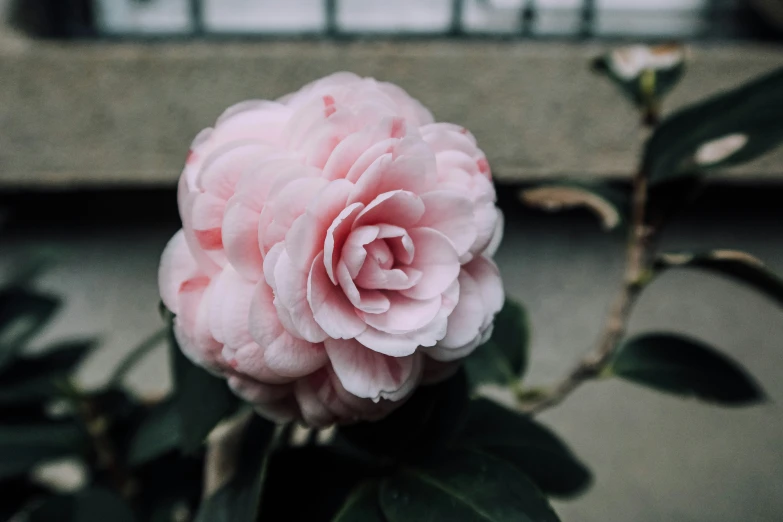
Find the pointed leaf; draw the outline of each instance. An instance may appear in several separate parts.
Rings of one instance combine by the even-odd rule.
[[[266,522],[311,521],[329,521],[343,509],[341,522],[355,520],[359,513],[367,514],[373,512],[367,504],[368,499],[361,492],[356,496],[352,495],[358,485],[375,478],[376,471],[366,462],[357,458],[353,455],[330,447],[317,446],[280,449],[270,457],[267,475],[262,496],[259,520]],[[296,491],[296,497],[304,500],[297,502],[291,502],[291,491]],[[370,522],[375,519],[370,517],[357,519]],[[350,504],[346,511],[345,504]]]
[[[106,489],[94,487],[79,492],[73,495],[62,495],[51,497],[31,512],[28,518],[29,522],[105,522],[109,520],[113,522],[135,522],[135,517],[129,506],[115,493]]]
[[[34,465],[53,459],[80,453],[86,446],[85,436],[81,429],[73,422],[42,422],[41,423],[20,425],[6,424],[0,426],[0,478],[27,474]]]
[[[687,174],[695,167],[702,169],[745,162],[760,156],[778,145],[783,138],[783,67],[742,86],[681,110],[668,117],[657,129],[646,144],[643,161],[643,168],[653,183]]]
[[[597,216],[600,220],[604,229],[609,230],[615,229],[625,221],[627,212],[627,197],[622,192],[604,184],[592,183],[594,184],[570,182],[540,186],[522,191],[520,196],[523,202],[530,206],[548,211],[559,211],[564,209],[585,208]]]
[[[465,367],[472,388],[484,383],[492,383],[515,386],[524,374],[527,366],[529,334],[529,325],[526,312],[522,306],[511,299],[507,299],[502,310],[496,315],[493,333],[489,341],[475,350],[465,361]]]
[[[383,482],[381,487],[380,500],[381,508],[390,522],[408,522],[416,520],[432,520],[498,522],[553,522],[559,520],[545,498],[530,480],[520,471],[510,464],[490,455],[472,451],[453,451],[443,456],[427,468],[407,469]]]
[[[7,288],[0,291],[0,368],[6,365],[21,349],[32,336],[36,334],[53,315],[60,304],[60,300],[52,296],[36,293],[18,288]]]
[[[76,340],[59,344],[39,355],[16,358],[0,372],[0,404],[14,404],[34,402],[52,398],[62,394],[60,387],[61,382],[67,379],[96,345],[96,340]]]
[[[132,436],[128,452],[128,464],[135,466],[150,461],[178,447],[181,441],[180,418],[174,401],[170,398],[151,408]]]
[[[420,387],[406,403],[383,419],[375,422],[362,422],[341,427],[338,433],[351,444],[372,454],[408,460],[426,457],[435,452],[441,451],[445,444],[451,440],[463,422],[468,399],[467,383],[464,371],[460,370],[457,374],[445,381],[434,385]]]
[[[353,493],[349,496],[342,508],[332,520],[332,522],[385,522],[385,518],[380,508],[378,496],[379,494],[378,485],[375,481],[361,485],[355,489]]]
[[[191,453],[199,449],[206,437],[221,420],[236,412],[241,402],[229,389],[224,379],[212,375],[202,368],[198,367],[185,357],[177,344],[172,331],[170,341],[175,388],[174,399],[180,419],[181,436],[180,441],[182,450]]]
[[[708,402],[724,405],[745,405],[757,403],[764,399],[763,391],[750,375],[734,361],[699,341],[678,335],[663,333],[652,333],[635,337],[625,342],[616,353],[611,364],[611,371],[621,378],[659,390],[683,396],[692,396]]]
[[[528,416],[507,409],[487,399],[479,399],[471,402],[467,420],[457,439],[457,444],[466,448],[475,448],[494,455],[510,463],[523,472],[545,493],[560,496],[569,496],[579,493],[589,486],[591,479],[590,472],[554,433]]]
[[[255,522],[257,515],[263,479],[263,468],[268,445],[272,438],[275,425],[254,414],[245,428],[238,453],[241,457],[233,477],[212,495],[204,501],[194,522]]]
[[[715,250],[701,253],[665,253],[660,255],[656,261],[655,267],[658,271],[676,267],[701,269],[732,278],[749,286],[775,300],[778,304],[783,305],[783,280],[768,269],[764,263],[757,258],[745,252],[733,250]]]

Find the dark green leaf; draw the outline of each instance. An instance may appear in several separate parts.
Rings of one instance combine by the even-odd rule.
[[[37,402],[42,400],[49,399],[62,394],[60,386],[71,374],[97,343],[93,340],[76,340],[62,343],[53,347],[40,355],[15,358],[6,368],[0,371],[0,404]]]
[[[26,343],[52,316],[60,304],[60,300],[52,296],[40,294],[18,288],[8,288],[0,291],[0,367],[6,365]]]
[[[186,452],[193,452],[200,448],[205,438],[220,421],[236,412],[241,402],[229,389],[224,379],[212,375],[187,359],[179,348],[173,334],[170,337],[175,387],[174,400],[180,418],[181,436],[181,448]]]
[[[540,186],[522,191],[520,196],[523,202],[530,206],[548,211],[557,211],[574,208],[585,208],[597,216],[600,220],[604,229],[609,230],[617,228],[626,220],[628,201],[626,194],[606,184],[594,183],[567,182]]]
[[[38,424],[24,425],[3,424],[0,428],[0,478],[26,474],[32,466],[45,461],[79,453],[85,446],[84,434],[75,423],[55,422],[43,422]]]
[[[757,403],[764,399],[764,394],[754,379],[734,361],[699,341],[676,335],[663,333],[657,333],[637,336],[625,342],[616,353],[611,365],[612,372],[621,378],[663,391],[685,396],[694,396],[705,401],[725,405],[743,405]]]
[[[36,497],[40,497],[49,493],[46,489],[39,485],[34,483],[25,477],[18,477],[13,479],[0,480],[0,507],[0,520],[4,521],[8,521],[24,507],[29,502]]]
[[[521,470],[545,493],[562,496],[571,496],[584,490],[591,483],[591,474],[560,439],[548,429],[527,416],[509,410],[487,399],[479,399],[471,402],[465,424],[457,439],[457,444],[466,448],[476,448],[501,458]]]
[[[663,253],[656,259],[655,269],[660,270],[676,267],[701,269],[732,278],[749,286],[775,300],[778,304],[783,305],[783,280],[767,268],[764,263],[755,257],[745,252],[732,250],[715,250],[701,253]]]
[[[186,519],[191,520],[202,497],[204,463],[203,459],[184,455],[177,451],[172,451],[133,469],[132,473],[139,488],[134,500],[139,520],[147,522],[171,522],[181,519],[183,510],[187,510],[192,515]],[[174,516],[180,511],[179,518]]]
[[[260,520],[267,522],[283,522],[299,520],[311,522],[330,521],[347,501],[358,500],[360,504],[349,510],[353,515],[367,508],[364,497],[355,498],[350,495],[357,485],[374,477],[377,471],[364,461],[334,448],[319,446],[282,449],[274,454],[270,458],[261,504]],[[307,501],[291,503],[291,491],[297,491],[296,496]],[[346,522],[350,519],[346,513],[341,521]]]
[[[177,410],[176,405],[172,399],[167,399],[151,408],[131,438],[127,459],[129,464],[135,466],[156,458],[180,446],[180,417]]]
[[[529,334],[529,326],[526,313],[523,306],[507,298],[503,308],[496,317],[493,333],[490,341],[476,349],[465,361],[465,367],[472,388],[484,383],[495,383],[503,385],[516,385],[523,375],[527,366]]]
[[[51,497],[30,513],[28,522],[134,522],[135,518],[129,506],[116,494],[106,489],[93,487],[79,492],[73,495],[62,495]]]
[[[374,422],[362,422],[340,428],[339,434],[354,446],[374,454],[409,460],[428,456],[438,451],[452,438],[464,419],[468,393],[465,374],[461,369],[456,375],[439,384],[419,387],[407,402],[384,419]]]
[[[380,499],[381,508],[390,522],[408,522],[422,520],[497,522],[551,522],[559,519],[534,484],[520,471],[510,464],[490,455],[472,451],[455,451],[443,455],[438,461],[426,468],[408,469],[384,481],[381,486]]]
[[[333,519],[333,522],[385,522],[385,518],[380,508],[378,497],[379,493],[377,482],[368,482],[357,487],[350,495],[341,509]]]
[[[783,138],[783,69],[779,69],[742,86],[681,110],[667,118],[658,128],[646,144],[643,161],[643,167],[652,182],[657,182],[686,174],[695,167],[704,168],[741,163],[755,158],[777,146]]]
[[[238,462],[234,475],[225,485],[204,501],[194,522],[254,522],[256,518],[263,479],[263,468],[268,446],[274,432],[274,425],[254,414],[247,424],[242,436],[238,453],[241,457]]]

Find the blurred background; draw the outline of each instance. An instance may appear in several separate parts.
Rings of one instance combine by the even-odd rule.
[[[603,233],[591,215],[579,212],[548,216],[521,207],[519,190],[537,181],[567,177],[625,183],[635,168],[642,139],[636,111],[608,82],[589,71],[591,59],[621,44],[683,40],[690,48],[685,77],[666,102],[664,113],[783,65],[783,0],[0,0],[0,275],[6,277],[37,250],[53,251],[57,263],[38,280],[38,287],[63,296],[67,305],[36,343],[99,333],[103,344],[79,372],[85,386],[97,386],[130,348],[160,327],[156,275],[158,258],[167,240],[179,227],[174,188],[191,138],[230,105],[247,98],[276,98],[332,71],[349,70],[399,84],[433,110],[437,119],[469,127],[488,155],[507,220],[506,237],[496,257],[510,295],[526,304],[534,327],[529,384],[542,385],[559,378],[596,336],[621,275],[623,236]],[[710,342],[742,362],[760,381],[772,400],[767,405],[740,411],[705,407],[617,382],[588,384],[561,406],[542,415],[595,472],[595,485],[583,497],[554,505],[565,521],[773,521],[783,519],[783,413],[783,311],[746,289],[706,274],[668,273],[645,294],[632,320],[632,331],[672,327]],[[783,150],[715,176],[700,201],[676,220],[663,239],[665,249],[733,248],[748,251],[783,273]],[[161,346],[130,375],[130,385],[146,394],[159,395],[169,388],[168,360]]]

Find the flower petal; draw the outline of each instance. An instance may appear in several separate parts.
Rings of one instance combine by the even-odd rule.
[[[477,231],[473,213],[473,204],[470,199],[453,191],[445,190],[440,190],[424,194],[421,198],[425,206],[425,211],[417,226],[432,228],[444,234],[452,243],[460,256],[467,252],[476,239]]]
[[[376,352],[367,348],[354,340],[338,340],[328,339],[324,344],[335,373],[346,390],[357,397],[368,398],[376,401],[383,398],[395,401],[403,398],[413,391],[420,377],[421,371],[420,355],[414,355],[403,357],[390,357]]]
[[[188,247],[183,230],[179,230],[168,242],[161,257],[158,273],[158,284],[162,300],[168,309],[176,315],[178,311],[178,296],[182,283],[189,279],[202,275],[195,260]]]
[[[265,363],[270,370],[281,376],[297,378],[309,374],[323,366],[328,359],[322,344],[312,343],[295,338],[286,332],[284,332],[264,350]]]
[[[364,331],[367,326],[357,315],[353,306],[345,295],[342,289],[331,282],[324,266],[322,252],[313,262],[307,284],[307,300],[310,305],[315,320],[329,337],[347,339],[355,337]]]
[[[390,300],[381,292],[376,290],[358,289],[352,279],[344,262],[340,261],[337,268],[337,276],[340,286],[343,290],[351,303],[358,310],[371,314],[379,314],[388,311],[390,306]]]
[[[351,230],[354,220],[364,207],[362,203],[353,203],[344,209],[334,220],[328,228],[324,246],[324,260],[326,273],[333,284],[337,284],[335,272],[344,244]]]
[[[274,273],[276,288],[276,297],[289,313],[297,332],[290,332],[291,334],[298,333],[304,340],[315,343],[321,342],[328,336],[314,319],[313,312],[307,299],[307,291],[308,271],[297,269],[284,248],[275,266]]]
[[[401,190],[397,190],[381,194],[371,201],[357,216],[353,224],[353,228],[370,225],[389,224],[404,228],[416,225],[424,213],[425,209],[422,199],[412,192]]]
[[[409,232],[416,250],[414,258],[410,266],[423,274],[419,283],[411,288],[400,292],[405,296],[416,299],[430,299],[442,293],[457,279],[460,270],[459,257],[451,241],[445,236],[439,232],[429,228],[416,228]]]

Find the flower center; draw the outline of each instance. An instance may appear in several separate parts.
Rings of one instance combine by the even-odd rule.
[[[388,270],[392,268],[394,264],[394,257],[390,249],[385,240],[381,239],[377,239],[366,246],[366,253],[375,260],[381,269]]]

